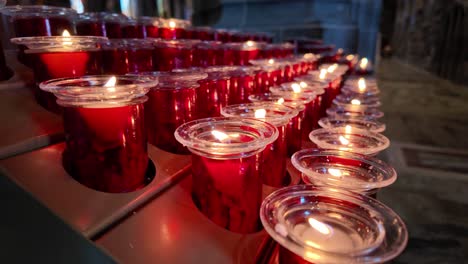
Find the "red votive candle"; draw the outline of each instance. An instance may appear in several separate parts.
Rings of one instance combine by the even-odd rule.
[[[193,57],[194,49],[195,45],[200,42],[197,40],[161,40],[154,43],[155,48],[154,51],[154,55],[155,69],[159,71],[170,71],[174,69],[179,69],[188,68],[192,67],[193,61]]]
[[[223,51],[222,47],[221,42],[217,41],[204,41],[195,44],[195,49],[193,52],[193,66],[200,67],[205,67],[218,65],[222,65],[223,61]]]
[[[207,77],[207,73],[195,72],[186,72],[151,72],[143,73],[144,76],[152,76],[157,77],[159,81],[158,85],[152,88],[148,94],[149,99],[145,107],[146,117],[146,124],[148,132],[148,141],[157,147],[168,152],[179,154],[189,154],[188,150],[174,139],[174,132],[176,128],[184,123],[197,119],[198,112],[197,94],[200,86],[199,81]]]
[[[146,23],[142,20],[137,20],[129,19],[121,23],[122,37],[125,38],[138,38],[142,39],[147,37],[146,27]]]
[[[279,62],[275,59],[260,59],[256,60],[251,60],[250,63],[261,68],[261,70],[257,76],[256,84],[257,86],[257,93],[264,93],[269,91],[269,87],[280,84],[283,80],[284,70],[284,64]]]
[[[121,74],[153,71],[154,69],[153,57],[154,51],[153,40],[135,39],[112,39],[103,45],[103,68],[105,73],[110,74]]]
[[[14,38],[10,40],[17,45],[23,45],[29,47],[26,51],[29,60],[33,62],[33,67],[36,83],[56,78],[73,77],[79,77],[85,75],[93,75],[101,73],[102,61],[102,56],[99,46],[108,39],[104,37],[82,36],[47,36],[43,37],[34,37]],[[34,93],[37,101],[40,105],[49,110],[58,113],[62,110],[57,104],[55,96],[51,93],[42,90],[34,86]]]
[[[263,164],[262,151],[278,137],[278,132],[275,126],[259,120],[246,118],[241,119],[233,118],[207,118],[193,121],[180,126],[175,133],[175,137],[192,152],[192,196],[196,205],[203,214],[216,224],[228,230],[239,233],[252,233],[258,231],[260,227],[259,216],[259,211],[262,198],[262,178]]]
[[[257,94],[249,96],[249,100],[252,102],[272,102],[277,104],[289,106],[294,108],[299,113],[294,117],[292,117],[286,128],[287,142],[287,146],[288,156],[294,155],[293,154],[302,148],[302,135],[303,123],[305,119],[305,105],[309,104],[313,98],[309,94],[305,94],[301,97],[297,95],[293,95],[289,94],[278,95],[270,93],[264,93],[262,94]]]
[[[123,37],[122,30],[122,25],[120,25],[129,19],[124,15],[122,14],[113,13],[109,13],[111,14],[104,14],[103,20],[104,20],[106,31],[106,36],[113,39],[117,38],[121,38]]]
[[[53,93],[57,96],[59,104],[64,107],[63,115],[66,138],[66,147],[63,154],[63,164],[66,171],[79,182],[95,190],[116,193],[133,191],[143,187],[146,181],[146,173],[148,162],[146,133],[144,125],[143,104],[147,99],[145,93],[157,83],[154,79],[126,76],[85,76],[78,78],[66,78],[51,80],[40,84],[41,89]]]
[[[160,18],[154,17],[143,16],[138,18],[138,22],[145,27],[146,37],[151,38],[159,38],[159,30],[161,25]]]
[[[99,18],[97,14],[93,13],[82,13],[84,14],[79,14],[79,15],[75,22],[77,34],[83,36],[106,36],[106,31],[105,22]]]
[[[226,30],[220,29],[216,29],[214,33],[214,40],[219,41],[224,43],[231,42],[231,34]]]
[[[373,66],[371,62],[366,58],[364,57],[359,61],[355,67],[354,72],[354,74],[359,75],[369,75],[373,73]]]
[[[200,85],[197,96],[198,105],[199,113],[198,117],[201,118],[213,117],[217,117],[221,116],[221,107],[228,105],[228,98],[230,86],[231,85],[230,78],[229,70],[225,69],[221,67],[209,67],[201,70],[207,73],[208,77],[199,81]]]
[[[215,39],[215,30],[209,27],[193,27],[192,29],[191,27],[192,35],[193,33],[192,39],[196,39],[204,41],[214,41]]]
[[[389,186],[396,181],[397,176],[395,170],[390,166],[384,162],[376,158],[355,153],[337,150],[304,149],[294,154],[291,159],[293,166],[302,173],[302,178],[304,183],[317,186],[326,186],[344,189],[370,196],[375,198],[379,189]]]
[[[159,30],[159,37],[163,39],[169,40],[178,39],[182,39],[186,38],[186,29],[190,26],[190,22],[186,20],[175,19],[171,18],[172,19],[160,19],[161,26]]]
[[[262,43],[251,41],[245,41],[247,42],[235,43],[228,43],[224,44],[224,65],[249,65],[249,61],[259,58]]]
[[[263,183],[270,186],[277,187],[281,187],[287,185],[286,160],[288,155],[287,150],[287,145],[288,131],[287,127],[292,117],[296,117],[298,113],[294,108],[272,102],[261,102],[255,103],[232,105],[227,106],[222,108],[222,115],[226,117],[249,118],[255,118],[269,123],[275,126],[279,130],[278,139],[266,146],[265,150],[263,152],[264,165],[263,176]]]
[[[272,254],[278,259],[270,263],[286,264],[365,263],[369,264],[386,263],[400,254],[405,248],[408,238],[408,233],[405,225],[399,216],[389,208],[377,200],[357,193],[330,187],[317,187],[309,185],[298,185],[280,189],[272,193],[263,201],[260,212],[261,221],[268,234],[280,245],[278,250]]]

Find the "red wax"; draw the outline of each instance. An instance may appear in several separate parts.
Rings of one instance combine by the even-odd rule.
[[[258,49],[246,50],[232,49],[228,49],[226,50],[225,51],[224,60],[224,64],[227,65],[250,65],[250,60],[254,60],[259,58],[260,51]]]
[[[148,38],[159,38],[159,27],[155,25],[150,24],[145,26],[146,28],[146,33]]]
[[[220,42],[209,41],[207,42],[203,42],[196,44],[195,49],[193,52],[193,66],[202,67],[206,67],[218,65],[222,65],[223,59],[222,61],[223,51]]]
[[[192,189],[194,201],[201,212],[216,224],[229,230],[240,233],[252,233],[260,230],[259,212],[262,194],[262,181],[261,177],[262,165],[262,155],[259,154],[244,158],[221,160],[212,159],[192,154],[192,169],[193,185]]]
[[[198,118],[215,117],[221,116],[221,107],[228,105],[228,87],[230,83],[229,78],[217,77],[213,77],[209,75],[209,77],[199,82],[201,87],[198,90],[197,97],[199,113]]]
[[[214,34],[214,40],[223,42],[224,43],[231,42],[231,34],[229,32],[222,30],[216,30]]]
[[[213,31],[209,30],[206,30],[201,29],[193,31],[194,33],[194,39],[200,39],[198,40],[208,41],[215,40],[215,36]]]
[[[70,33],[75,32],[74,27],[72,22],[69,18],[61,16],[55,16],[47,17],[43,16],[25,17],[19,16],[13,18],[13,24],[15,32],[16,37],[44,36],[61,36],[66,29]]]
[[[228,99],[228,104],[235,104],[248,103],[249,101],[248,99],[249,95],[254,94],[255,84],[255,79],[254,75],[250,75],[246,73],[243,73],[239,75],[237,73],[233,73],[233,75],[230,79],[229,94]]]
[[[146,105],[146,123],[148,130],[148,141],[152,144],[159,148],[172,153],[183,154],[191,153],[175,139],[174,134],[176,128],[185,123],[196,119],[198,114],[197,103],[197,96],[198,84],[190,87],[164,87],[158,86],[158,88],[152,89],[147,95],[149,99]]]
[[[109,108],[98,108],[64,107],[64,127],[66,135],[66,148],[63,154],[63,164],[68,173],[81,183],[96,190],[116,193],[136,190],[144,186],[148,161],[145,129],[143,119],[143,104],[135,104],[137,105],[120,106]]]
[[[264,162],[263,183],[270,186],[279,187],[285,186],[287,178],[286,171],[286,159],[288,154],[287,149],[287,135],[288,131],[286,125],[277,127],[279,132],[278,139],[274,142],[268,145],[263,152]]]
[[[147,36],[146,27],[144,24],[138,23],[134,22],[136,23],[125,23],[121,25],[122,35],[123,38],[146,38]]]
[[[101,73],[101,66],[102,62],[101,53],[97,51],[81,51],[59,52],[53,52],[35,53],[29,54],[34,62],[33,67],[36,82],[38,83],[52,79],[68,77],[78,77],[86,75],[95,75]],[[55,96],[51,93],[42,90],[35,86],[34,91],[36,99],[40,105],[49,110],[57,113],[61,111],[61,107],[57,105]]]
[[[188,68],[192,66],[193,58],[193,51],[191,47],[184,45],[175,45],[156,45],[154,52],[154,56],[155,68],[158,71],[170,71],[174,69],[179,69]]]
[[[187,31],[183,28],[173,28],[161,27],[159,30],[159,37],[163,39],[169,40],[176,39],[181,39],[185,38],[186,32]]]
[[[106,32],[106,36],[109,38],[115,39],[122,38],[122,31],[120,22],[112,21],[106,21],[105,24]]]
[[[76,22],[76,26],[77,34],[83,36],[106,36],[106,28],[104,22],[103,22],[96,20],[83,20]]]
[[[118,43],[114,43],[104,47],[102,51],[103,55],[103,68],[105,73],[110,74],[117,74],[122,75],[128,73],[132,73],[152,71],[154,69],[153,60],[153,54],[154,48],[150,45],[145,45],[141,46],[137,43],[132,44]]]

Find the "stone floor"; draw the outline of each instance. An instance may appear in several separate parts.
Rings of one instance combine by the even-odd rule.
[[[399,178],[395,184],[379,193],[379,199],[396,211],[406,223],[409,231],[409,241],[406,250],[391,263],[412,263],[438,264],[447,263],[468,263],[468,138],[468,87],[459,86],[441,79],[394,59],[381,60],[378,70],[378,78],[381,91],[382,109],[386,116],[381,120],[387,124],[387,130],[383,133],[391,139],[392,146],[381,156],[397,169]]]

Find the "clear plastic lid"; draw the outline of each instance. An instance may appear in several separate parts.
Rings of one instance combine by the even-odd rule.
[[[154,89],[175,89],[194,88],[199,87],[198,81],[202,80],[207,78],[208,74],[198,70],[189,70],[185,71],[175,71],[167,72],[163,71],[145,72],[130,75],[152,77],[156,78],[159,82],[157,86],[154,86]]]
[[[98,76],[86,76],[74,78],[63,78],[46,81],[40,84],[41,89],[55,94],[58,99],[57,103],[64,106],[99,107],[110,107],[146,101],[146,95],[150,88],[155,87],[158,83],[157,78],[137,76],[122,76],[100,75]]]
[[[261,94],[253,94],[248,97],[249,101],[254,102],[271,102],[276,104],[289,106],[294,108],[299,112],[303,111],[305,108],[305,104],[311,101],[309,101],[309,99],[300,100],[302,99],[297,100],[296,98],[287,98],[280,96],[282,95],[277,95],[270,93],[263,93]]]
[[[313,130],[309,135],[309,139],[321,149],[329,149],[346,151],[368,155],[374,155],[387,148],[390,144],[389,139],[383,135],[366,130],[350,127],[324,128]]]
[[[275,141],[278,137],[279,133],[277,129],[274,125],[256,119],[248,118],[239,118],[220,117],[216,118],[208,118],[191,121],[182,125],[176,129],[174,134],[177,141],[188,148],[193,153],[210,158],[219,159],[232,159],[249,157],[258,153],[264,149],[269,144]]]
[[[50,52],[70,51],[85,50],[93,50],[98,48],[102,44],[108,41],[108,38],[104,37],[94,36],[38,36],[36,37],[24,37],[12,38],[11,42],[18,45],[24,45],[28,48],[26,51],[27,53]]]
[[[226,117],[251,118],[255,118],[272,124],[278,127],[285,125],[289,122],[291,118],[295,117],[298,113],[296,109],[288,106],[279,104],[272,102],[256,102],[258,103],[241,104],[224,106],[221,110],[221,114]]]
[[[326,86],[320,83],[313,83],[301,81],[291,82],[282,83],[280,86],[287,89],[291,88],[295,91],[313,92],[317,95],[322,95],[325,91]]]
[[[346,105],[338,106],[334,105],[326,110],[327,115],[331,117],[340,117],[359,118],[363,118],[375,120],[380,118],[384,116],[384,113],[376,108],[371,108],[359,105]]]
[[[12,5],[10,6],[6,6],[0,9],[0,13],[8,16],[17,17],[40,17],[59,16],[68,17],[71,19],[78,14],[74,9],[68,8],[51,6],[43,5]]]
[[[361,192],[385,187],[395,182],[397,177],[396,171],[390,166],[384,162],[376,158],[360,154],[337,150],[304,149],[295,153],[291,158],[293,166],[302,173],[306,183],[311,183],[315,185],[324,185],[339,188],[343,188],[352,191]]]
[[[354,96],[352,96],[344,94],[339,94],[341,95],[336,96],[334,100],[333,101],[334,104],[339,106],[342,105],[359,105],[368,107],[372,108],[376,108],[381,106],[381,102],[379,98],[380,97],[375,96],[363,97],[358,95]]]
[[[298,185],[280,189],[272,193],[263,201],[260,212],[261,221],[265,229],[273,239],[285,248],[311,263],[320,264],[330,263],[339,264],[360,263],[364,264],[373,263],[383,263],[392,259],[399,255],[406,246],[408,238],[407,228],[399,216],[389,208],[377,200],[353,192],[327,187],[316,187],[309,185]]]
[[[380,123],[380,122],[369,119],[358,118],[336,117],[324,117],[319,120],[318,124],[323,128],[337,128],[341,127],[346,128],[344,127],[350,126],[354,128],[362,129],[377,133],[384,132],[386,127],[384,123]]]
[[[257,42],[249,40],[249,41],[237,43],[224,43],[223,45],[225,49],[233,50],[237,50],[250,51],[257,50],[261,49],[264,45],[265,44],[261,42]]]

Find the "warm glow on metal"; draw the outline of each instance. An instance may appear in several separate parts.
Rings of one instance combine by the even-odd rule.
[[[211,130],[211,133],[214,137],[220,141],[224,141],[226,139],[230,137],[225,133],[217,130],[213,130],[212,132]]]
[[[361,59],[360,66],[361,69],[366,69],[368,64],[368,59],[364,57],[364,58]]]
[[[265,109],[259,109],[255,110],[255,118],[264,118],[266,117],[266,113],[267,113]]]
[[[327,70],[325,69],[321,69],[320,72],[319,77],[321,80],[325,79],[327,72]]]
[[[115,92],[116,91],[115,86],[116,82],[116,78],[117,77],[113,76],[104,84],[104,87],[108,88],[107,89],[107,91],[111,92]]]
[[[325,235],[329,235],[331,232],[330,228],[325,224],[311,217],[308,220],[309,224],[316,230]]]
[[[301,87],[298,83],[295,83],[291,84],[291,87],[294,93],[300,93],[301,91]]]
[[[354,105],[361,105],[361,101],[357,99],[353,99],[352,101],[351,99],[351,104]]]
[[[171,28],[175,28],[176,26],[176,22],[172,21],[169,22],[169,27]]]
[[[364,92],[366,89],[366,84],[365,79],[361,77],[360,79],[359,77],[358,83],[358,87],[360,92]]]
[[[340,141],[342,145],[348,145],[350,143],[348,139],[343,136],[339,136],[339,141]]]
[[[329,174],[336,177],[341,177],[343,175],[341,171],[342,170],[331,168],[329,168],[328,171]]]

